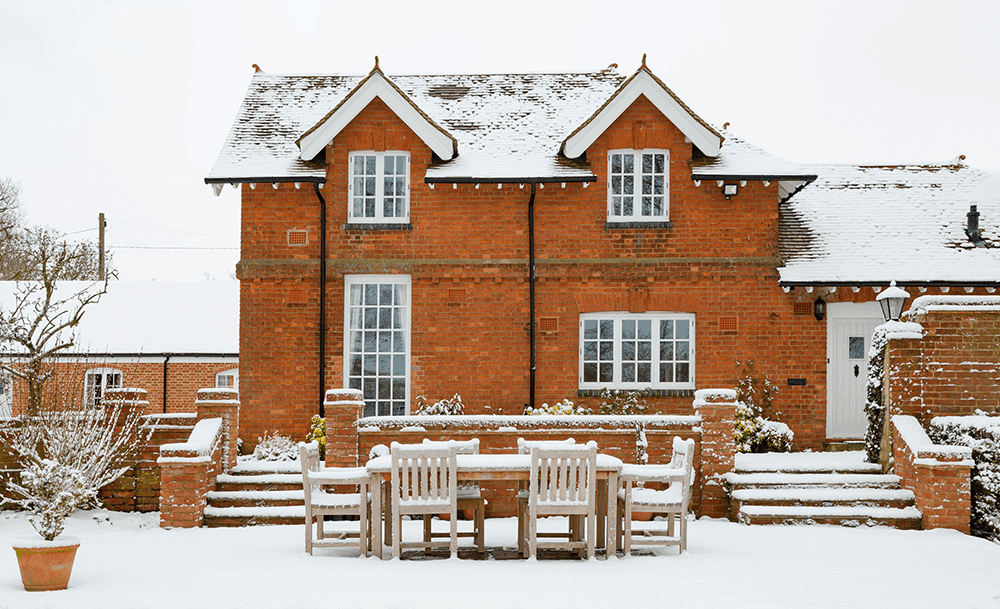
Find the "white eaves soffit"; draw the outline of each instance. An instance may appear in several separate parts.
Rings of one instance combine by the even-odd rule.
[[[721,146],[722,138],[698,119],[686,108],[645,68],[640,68],[590,121],[563,142],[563,153],[568,158],[576,158],[583,154],[590,145],[611,126],[639,96],[643,95],[705,155],[711,157],[718,156]]]
[[[375,70],[336,108],[302,136],[297,143],[300,149],[300,159],[311,160],[374,99],[378,96],[441,160],[450,160],[455,155],[456,140],[417,109],[414,104],[379,71]]]

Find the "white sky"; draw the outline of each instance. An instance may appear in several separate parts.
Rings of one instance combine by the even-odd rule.
[[[239,247],[239,195],[229,188],[217,199],[203,182],[224,141],[257,62],[267,72],[368,73],[377,54],[386,74],[599,70],[615,62],[624,75],[633,72],[646,52],[650,68],[705,120],[718,125],[728,121],[733,132],[779,156],[798,162],[943,162],[965,153],[968,164],[1000,174],[1000,37],[993,31],[1000,20],[1000,4],[991,0],[898,0],[652,2],[640,13],[625,15],[629,3],[506,0],[489,6],[474,2],[228,2],[196,1],[0,0],[0,176],[19,180],[29,223],[47,224],[79,238],[96,238],[97,213],[106,213],[110,246]],[[229,278],[239,250],[113,250],[122,279],[191,280]]]

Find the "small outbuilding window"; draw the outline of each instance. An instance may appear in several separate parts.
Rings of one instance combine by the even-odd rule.
[[[85,402],[88,406],[97,407],[101,406],[102,400],[108,389],[116,389],[122,387],[122,371],[117,369],[109,368],[94,368],[86,371],[85,382]]]
[[[216,389],[226,389],[234,391],[238,391],[238,369],[233,369],[216,373]]]

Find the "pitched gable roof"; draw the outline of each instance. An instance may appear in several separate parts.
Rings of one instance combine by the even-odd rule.
[[[781,285],[888,285],[893,279],[901,284],[930,284],[1000,286],[1000,177],[960,164],[936,165],[864,166],[830,165],[809,166],[819,178],[783,204],[779,218],[779,245],[786,265],[779,269]],[[980,215],[980,233],[994,247],[977,249],[965,234],[968,210],[975,203]]]
[[[300,157],[304,160],[311,160],[377,96],[441,159],[447,160],[458,154],[458,142],[454,137],[430,118],[399,87],[383,74],[376,63],[375,68],[350,91],[334,108],[295,141],[300,148]]]
[[[618,88],[598,110],[578,127],[563,141],[560,151],[569,158],[576,158],[582,155],[586,150],[640,95],[644,96],[704,154],[711,157],[717,156],[723,140],[722,135],[704,121],[689,108],[661,81],[646,67],[644,58],[642,66]]]

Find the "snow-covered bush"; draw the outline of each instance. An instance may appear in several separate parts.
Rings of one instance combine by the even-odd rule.
[[[140,412],[125,402],[106,401],[103,408],[90,409],[63,399],[64,409],[54,411],[46,408],[31,416],[26,415],[14,420],[6,433],[7,447],[16,457],[21,468],[19,481],[12,472],[7,487],[20,497],[4,500],[30,512],[32,522],[38,532],[48,540],[54,539],[62,530],[62,521],[77,507],[99,505],[98,492],[104,486],[116,480],[133,466],[138,448],[145,438],[139,435]]]
[[[867,461],[871,463],[879,463],[882,437],[884,432],[885,408],[883,401],[884,369],[885,353],[887,342],[885,331],[880,325],[874,332],[871,346],[868,353],[867,392],[866,402],[864,408],[867,418],[867,426],[865,440],[865,445]]]
[[[643,398],[651,395],[651,391],[647,388],[642,390],[611,390],[605,387],[600,394],[601,401],[601,414],[606,415],[640,415],[645,413],[648,408],[648,406]]]
[[[23,497],[10,501],[29,512],[29,520],[37,532],[47,541],[52,541],[63,532],[65,519],[79,506],[96,499],[97,489],[88,486],[81,471],[49,459],[43,459],[39,462],[29,464],[21,471],[21,483],[11,482],[9,488]]]
[[[636,423],[636,463],[642,465],[648,464],[648,455],[647,451],[648,447],[648,442],[645,431],[645,426],[641,423]]]
[[[311,426],[310,431],[305,440],[308,443],[313,441],[317,442],[321,459],[325,459],[326,429],[326,419],[317,415],[313,415],[311,419]]]
[[[464,408],[461,396],[456,393],[452,398],[441,400],[433,404],[429,404],[424,396],[416,397],[417,415],[436,415],[451,416],[464,414]]]
[[[278,432],[265,432],[264,436],[258,438],[258,443],[253,454],[254,458],[261,461],[291,461],[298,458],[298,449],[297,445],[290,437],[279,435]]]
[[[574,403],[567,398],[550,406],[550,405],[544,402],[540,408],[531,409],[529,408],[525,410],[525,414],[530,415],[587,415],[592,414],[592,410],[582,407],[576,407]]]
[[[743,368],[737,382],[737,403],[735,417],[734,439],[737,452],[746,453],[787,452],[791,450],[793,433],[787,425],[767,418],[781,414],[773,412],[772,405],[778,389],[767,377],[756,373],[753,361],[748,361]]]
[[[981,411],[977,411],[978,416],[962,417],[936,417],[932,420],[929,435],[934,442],[940,444],[967,446],[971,448],[975,467],[972,473],[971,488],[971,530],[973,534],[1000,543],[1000,417],[990,417]]]

